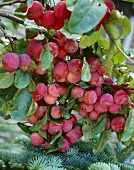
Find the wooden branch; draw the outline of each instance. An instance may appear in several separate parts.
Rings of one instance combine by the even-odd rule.
[[[0,7],[10,5],[17,3],[25,3],[27,1],[25,0],[15,0],[7,2],[2,2],[0,3]]]
[[[9,12],[4,12],[0,10],[0,16],[3,17],[4,17],[11,20],[23,25],[24,25],[24,20],[18,17],[13,15]]]

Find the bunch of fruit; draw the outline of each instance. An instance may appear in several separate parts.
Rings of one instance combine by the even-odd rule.
[[[59,29],[64,26],[65,20],[69,20],[71,13],[66,6],[66,2],[62,1],[58,2],[52,10],[49,6],[46,6],[47,11],[44,12],[42,5],[37,1],[33,1],[33,4],[31,8],[24,8],[27,13],[27,18],[35,21],[35,23],[49,30],[51,29],[58,30],[54,32],[51,38],[46,41],[40,41],[32,39],[27,40],[29,41],[26,54],[18,55],[12,52],[5,54],[2,59],[3,68],[8,72],[14,72],[19,69],[23,72],[28,73],[36,84],[34,91],[30,91],[34,104],[34,109],[33,114],[25,118],[31,125],[31,132],[30,136],[31,142],[34,146],[43,146],[45,150],[50,150],[54,148],[61,152],[66,152],[70,146],[83,136],[82,127],[77,121],[78,117],[88,118],[96,123],[101,117],[101,116],[106,115],[106,123],[105,130],[111,129],[117,133],[123,132],[128,116],[128,111],[121,115],[122,109],[126,108],[131,109],[131,102],[128,91],[123,89],[124,85],[119,87],[113,83],[112,79],[108,77],[99,58],[92,53],[92,56],[84,57],[85,54],[83,49],[79,49],[77,40],[73,39],[68,39]],[[111,11],[114,9],[113,3],[108,0],[103,1],[107,7],[107,12],[96,28],[97,31],[102,24],[107,21]],[[44,69],[43,62],[47,63],[48,57],[47,55],[51,55],[52,59],[51,65],[46,69]],[[92,77],[87,76],[87,80],[83,79],[83,74],[90,75]],[[35,69],[30,69],[33,62],[36,66]],[[77,116],[72,113],[73,110],[77,111]],[[56,140],[56,147],[54,145]],[[45,55],[42,54],[46,51]]]

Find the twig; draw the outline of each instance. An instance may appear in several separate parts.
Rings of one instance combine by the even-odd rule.
[[[11,5],[17,3],[25,3],[27,1],[25,0],[14,0],[12,1],[6,2],[2,2],[0,3],[0,7],[8,5]]]
[[[3,33],[4,37],[9,40],[9,41],[11,45],[12,51],[13,49],[13,43],[14,45],[12,38],[8,35],[7,34],[4,29],[5,28],[2,22],[0,20],[0,28]],[[3,27],[4,27],[4,28],[3,29]]]
[[[3,17],[7,18],[20,24],[24,25],[24,20],[18,17],[13,15],[9,12],[6,12],[0,11],[0,16]]]

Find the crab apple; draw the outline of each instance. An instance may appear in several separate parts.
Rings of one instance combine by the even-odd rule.
[[[31,124],[36,124],[38,121],[38,119],[35,114],[31,116],[26,120]]]
[[[80,104],[80,109],[87,112],[91,112],[93,110],[94,106],[93,104],[87,104],[83,102],[83,103]]]
[[[89,118],[92,120],[98,120],[102,114],[100,114],[94,110],[89,113]]]
[[[90,84],[92,86],[94,86],[98,83],[99,79],[99,74],[97,72],[93,72],[92,74],[91,72],[91,78],[89,82],[87,83]]]
[[[35,112],[36,117],[40,120],[41,119],[45,116],[47,108],[46,106],[40,106],[36,109],[38,110]]]
[[[45,141],[43,146],[45,150],[49,150],[50,146],[51,146],[50,143],[50,142]]]
[[[81,79],[81,73],[78,72],[76,73],[69,72],[67,76],[67,81],[72,84],[74,83],[78,83]]]
[[[19,54],[20,63],[19,67],[22,68],[28,68],[26,67],[30,66],[31,62],[31,59],[29,55],[25,54],[21,54],[20,56]]]
[[[91,73],[96,72],[98,69],[100,64],[97,58],[93,57],[92,57],[87,60],[87,61],[89,65]]]
[[[78,114],[83,117],[88,117],[89,113],[87,111],[80,109],[79,108]]]
[[[95,103],[94,110],[97,111],[99,113],[104,113],[108,111],[108,107],[104,107],[104,105],[102,105],[101,106],[100,101],[98,101]]]
[[[62,117],[62,110],[60,106],[53,106],[50,111],[50,114],[52,118],[57,119]]]
[[[51,11],[47,11],[43,13],[42,18],[42,25],[45,26],[43,27],[47,29],[51,29],[55,26],[56,20],[56,19],[53,11],[49,10]]]
[[[64,62],[60,62],[56,64],[55,65],[53,71],[54,77],[57,82],[66,82],[66,80],[68,73],[68,69],[67,64],[64,63]]]
[[[83,135],[82,130],[82,128],[81,127],[76,125],[74,128],[74,129],[77,133],[79,136],[80,139]]]
[[[20,59],[17,54],[16,54],[12,52],[8,52],[10,53],[6,53],[3,57],[2,60],[2,64],[4,68],[7,72],[13,72],[19,67],[20,63]]]
[[[57,83],[52,83],[54,84],[50,84],[48,87],[48,92],[51,96],[55,97],[59,97],[60,95],[61,90],[60,92],[61,88],[60,87]]]
[[[106,128],[104,129],[108,130],[110,128],[111,124],[111,122],[109,118],[107,118],[106,121]]]
[[[33,2],[32,6],[28,9],[28,11],[26,15],[28,19],[32,20],[36,20],[40,19],[43,13],[43,7],[41,3],[37,1],[33,1]],[[27,5],[24,10],[26,13],[27,9]]]
[[[54,7],[54,13],[57,19],[61,20],[65,20],[70,18],[71,14],[71,11],[68,10],[66,4],[66,2],[62,1],[58,2]]]
[[[37,19],[34,19],[35,23],[40,26],[43,26],[42,20],[42,16],[41,18],[36,20]],[[44,14],[44,11],[43,12]],[[43,14],[42,15],[43,17]]]
[[[78,44],[76,40],[72,39],[68,39],[65,44],[64,47],[67,53],[75,53],[78,49]]]
[[[47,86],[43,83],[37,83],[36,86],[36,92],[37,94],[42,96],[42,99],[47,93]]]
[[[60,48],[59,46],[59,55],[58,53],[57,57],[64,60],[66,58],[67,54],[67,53],[62,45]]]
[[[114,103],[108,108],[110,109],[108,109],[110,113],[115,114],[121,111],[121,105]]]
[[[63,119],[62,127],[62,131],[66,133],[70,131],[72,129],[73,125],[73,123],[71,119]]]
[[[64,62],[64,60],[60,58],[56,57],[54,57],[52,62],[53,62],[54,65],[60,62]]]
[[[84,97],[83,99],[86,104],[94,104],[97,100],[97,95],[95,91],[93,90],[85,92]]]
[[[71,114],[71,120],[73,123],[74,125],[77,121],[77,117],[73,114]]]
[[[50,51],[53,55],[55,58],[59,53],[59,48],[56,43],[52,42],[48,42],[48,43],[44,45],[44,49],[45,48],[48,46],[50,46],[51,50]]]
[[[69,72],[75,73],[79,72],[80,73],[82,69],[83,63],[81,60],[77,59],[73,59],[69,61],[68,64],[68,68]]]
[[[48,132],[52,135],[57,134],[62,131],[62,125],[61,124],[59,125],[52,122],[49,122]]]
[[[111,122],[111,127],[114,132],[123,132],[124,130],[125,125],[126,121],[124,117],[123,116],[119,116],[114,118],[113,118]]]
[[[98,87],[95,87],[94,91],[96,92],[97,96],[97,100],[99,100],[102,95],[102,87],[100,86],[96,86]]]
[[[40,55],[43,49],[43,45],[41,43],[37,41],[31,41],[29,45],[27,47],[27,54],[31,56],[30,57],[36,61],[39,61],[40,57]]]
[[[57,101],[57,97],[54,97],[49,94],[48,93],[45,97],[44,95],[44,101],[48,104],[53,104]]]
[[[32,144],[32,145],[37,146],[41,146],[45,141],[43,137],[37,132],[33,132],[30,136],[30,140]]]
[[[40,75],[44,75],[42,74],[46,73],[46,70],[43,70],[41,64],[42,63],[38,61],[36,64],[36,73]]]
[[[104,76],[106,72],[105,71],[103,66],[101,65],[100,65],[97,70],[97,72],[98,72],[100,76]]]
[[[57,150],[60,152],[67,152],[69,148],[69,144],[67,140],[64,138],[62,140],[63,144],[64,145]]]
[[[56,17],[56,22],[53,28],[55,30],[59,30],[64,26],[65,22],[64,20],[58,20]]]
[[[75,131],[77,130],[71,129],[70,131],[66,133],[66,137],[65,137],[69,143],[70,147],[73,143],[77,143],[76,142],[79,138],[79,134]]]
[[[102,95],[100,99],[100,104],[105,107],[108,107],[112,105],[114,101],[113,96],[111,94],[107,93],[106,93]]]
[[[123,106],[127,105],[129,102],[129,98],[126,92],[122,90],[118,91],[114,94],[114,99],[115,103]]]
[[[110,9],[111,12],[113,9],[114,11],[115,7],[114,3],[110,0],[104,0],[105,5]]]
[[[49,125],[49,122],[45,122],[47,123],[45,124],[41,127],[41,130],[47,130]]]
[[[99,80],[98,81],[95,85],[95,86],[99,86],[102,85],[103,81],[104,83],[104,78],[101,76],[99,76]]]
[[[74,86],[76,87],[73,87],[71,91],[71,95],[75,98],[78,99],[82,97],[83,97],[84,93],[84,89],[78,86]]]
[[[58,31],[54,33],[53,36],[55,38],[54,41],[58,46],[64,46],[65,42],[66,44],[67,38],[62,32]]]
[[[60,95],[64,95],[62,94],[67,93],[65,92],[69,89],[65,86],[61,86],[60,84]]]
[[[104,82],[110,85],[113,85],[113,80],[111,78],[107,77],[105,79],[104,77]]]

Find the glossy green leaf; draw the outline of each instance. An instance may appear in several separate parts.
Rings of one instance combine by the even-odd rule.
[[[12,73],[7,72],[5,73],[1,73],[0,76],[0,89],[5,89],[11,86],[14,81],[14,72]]]
[[[70,118],[70,114],[63,106],[62,109],[62,117],[66,119],[69,119]]]
[[[33,3],[33,0],[27,0],[27,5],[29,9],[32,5]]]
[[[28,86],[30,82],[30,78],[29,74],[25,73],[24,74],[21,70],[17,70],[16,73],[15,77],[14,84],[17,88],[22,89]]]
[[[84,121],[83,120],[83,119],[82,118],[83,123],[82,127],[82,131],[84,136],[86,139],[87,140],[89,140],[93,138],[94,136],[94,125],[93,121],[88,118],[85,118]]]
[[[66,94],[65,92],[62,97],[61,97],[59,101],[61,104],[65,104],[67,98],[71,90],[74,86],[73,84],[71,85],[70,85],[67,91],[66,90]]]
[[[41,65],[43,70],[47,70],[51,65],[53,60],[53,56],[54,57],[50,51],[51,48],[48,46],[47,45],[46,49],[42,50],[42,52],[40,56]]]
[[[30,78],[30,82],[27,88],[29,92],[32,92],[36,90],[36,85],[32,78]]]
[[[128,87],[131,88],[133,88],[134,86],[134,79],[132,79],[129,83]]]
[[[128,2],[133,2],[134,4],[134,0],[122,0]]]
[[[0,98],[5,101],[11,100],[15,94],[17,90],[17,88],[11,86],[11,87],[4,89],[0,89]]]
[[[71,17],[69,21],[69,29],[71,33],[85,33],[93,29],[98,24],[105,14],[106,10],[106,7],[103,1],[95,0],[89,1],[91,0],[82,0],[84,1],[78,0],[77,4],[74,7]],[[101,4],[99,7],[98,3],[102,3]]]
[[[54,81],[54,77],[53,72],[54,64],[52,62],[51,64],[47,71],[47,80],[48,84],[52,84]]]
[[[106,119],[106,115],[105,114],[101,116],[98,120],[96,124],[94,130],[96,135],[97,134],[101,134],[101,133],[106,127],[106,121],[107,123]]]
[[[30,108],[32,101],[32,97],[30,93],[25,89],[23,89],[19,91],[16,95],[14,99],[14,103],[13,108],[10,114],[11,118],[17,120],[21,120],[25,118],[26,118],[28,112]]]
[[[18,54],[22,54],[26,53],[27,49],[27,47],[29,43],[28,41],[23,39],[18,39],[20,40],[15,41],[14,46],[14,52]]]
[[[81,80],[84,82],[88,82],[91,78],[90,68],[88,63],[85,61],[83,63],[81,75]]]
[[[107,130],[104,130],[101,134],[93,150],[93,153],[96,154],[97,154],[103,151],[107,143],[107,142],[110,137],[111,131],[111,129]]]
[[[80,80],[79,86],[84,89],[87,89],[89,86],[90,85],[85,82],[81,81]]]
[[[28,126],[20,122],[18,122],[17,125],[26,133],[31,134],[32,133],[29,128],[31,127],[29,126]]]
[[[38,132],[43,138],[47,139],[47,131],[46,131],[39,129]]]
[[[74,7],[76,4],[78,0],[66,0],[67,9],[71,11],[73,11]]]
[[[26,119],[31,116],[35,113],[35,108],[36,110],[34,100],[32,100],[32,102],[28,112],[26,116]]]
[[[131,24],[129,19],[125,16],[123,16],[123,21],[122,25],[121,36],[120,37],[121,39],[126,37],[130,34],[131,30]]]
[[[126,58],[116,47],[114,50],[113,59],[112,57],[114,64],[120,64],[124,62],[126,62]],[[122,51],[124,51],[124,48],[122,44],[119,45],[119,46]]]
[[[133,109],[129,111],[129,117],[127,118],[125,126],[124,131],[122,135],[121,141],[126,142],[124,141],[128,141],[131,137],[133,133],[134,129],[134,109]]]
[[[70,109],[75,105],[76,101],[76,99],[74,98],[73,98],[69,99],[69,100],[66,106],[67,106],[68,109]]]
[[[28,28],[33,28],[39,30],[40,30],[40,27],[36,24],[35,23],[33,20],[25,19],[24,24],[25,27]]]
[[[62,136],[62,132],[61,132],[56,135],[54,135],[50,143],[51,144],[55,143],[57,140],[58,139]]]
[[[95,43],[99,38],[99,36],[102,34],[103,28],[102,26],[98,31],[93,32],[90,36],[84,35],[81,36],[79,44],[79,47],[83,49],[89,47]]]

